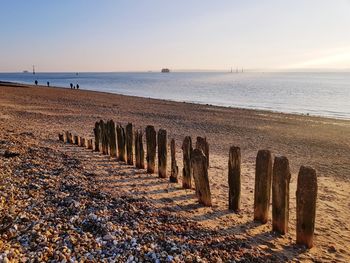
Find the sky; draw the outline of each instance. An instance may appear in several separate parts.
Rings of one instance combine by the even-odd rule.
[[[38,0],[0,0],[0,72],[16,72],[31,69],[34,64],[38,72],[85,72],[140,71],[157,70],[167,67],[173,70],[228,70],[232,68],[243,68],[247,70],[288,70],[350,70],[350,0],[178,0],[174,1],[158,0],[63,0],[56,1]]]

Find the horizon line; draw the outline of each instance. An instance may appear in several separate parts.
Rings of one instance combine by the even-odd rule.
[[[235,69],[238,69],[238,73],[245,73],[275,73],[284,72],[288,73],[309,72],[309,73],[316,72],[314,73],[322,72],[326,73],[327,72],[350,72],[350,68],[340,68],[336,69],[332,68],[315,68],[283,69],[252,69],[239,67],[239,68],[232,69],[232,74],[237,73]],[[75,73],[73,74],[80,73],[161,73],[161,70],[125,70],[113,71],[115,70],[107,71],[78,71],[80,70],[74,71],[52,71],[48,70],[38,71],[36,69],[35,74],[42,73]],[[214,72],[231,73],[231,68],[225,69],[173,69],[169,68],[171,72],[194,72],[192,73],[199,72]],[[20,71],[0,71],[0,73],[19,73],[32,74],[32,71],[26,70]]]

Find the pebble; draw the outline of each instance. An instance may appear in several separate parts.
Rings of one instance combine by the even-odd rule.
[[[244,256],[239,245],[242,241],[228,234],[224,236],[218,232],[204,229],[194,222],[159,209],[146,199],[132,196],[113,197],[101,191],[96,180],[97,176],[87,175],[80,160],[76,159],[72,153],[63,153],[57,143],[45,141],[46,147],[35,137],[18,138],[9,136],[3,139],[12,141],[13,151],[20,154],[14,158],[6,159],[6,163],[0,157],[0,200],[12,200],[11,206],[6,207],[6,203],[1,209],[7,217],[3,217],[0,222],[0,229],[6,229],[1,235],[0,243],[3,250],[0,254],[0,262],[33,262],[37,261],[70,262],[174,262],[214,262],[219,257],[225,263],[237,258],[249,262],[262,258],[264,251],[253,250],[249,243],[244,247]],[[214,250],[216,257],[210,255]],[[221,241],[226,239],[230,242]]]

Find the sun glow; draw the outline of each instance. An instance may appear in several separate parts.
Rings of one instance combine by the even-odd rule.
[[[329,50],[325,52],[319,52],[317,55],[315,54],[312,59],[306,60],[300,63],[295,64],[290,66],[290,68],[350,68],[350,47],[346,47],[348,48],[339,48],[331,50]]]

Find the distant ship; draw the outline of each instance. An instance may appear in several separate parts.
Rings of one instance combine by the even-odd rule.
[[[170,71],[168,68],[164,68],[160,71],[163,73],[169,73]]]
[[[23,70],[23,73],[29,73],[28,70]]]

